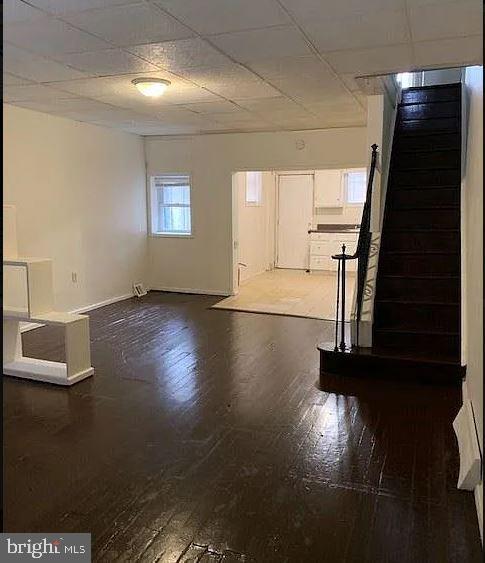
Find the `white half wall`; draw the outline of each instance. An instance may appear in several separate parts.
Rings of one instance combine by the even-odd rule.
[[[72,311],[132,293],[132,282],[138,281],[146,282],[145,272],[147,251],[145,168],[143,140],[138,136],[4,104],[4,203],[16,206],[18,255],[53,258],[55,306],[58,310]],[[73,272],[77,274],[77,282],[72,281]]]
[[[217,294],[231,294],[233,288],[232,239],[232,172],[247,170],[278,170],[363,167],[367,166],[366,127],[300,132],[223,134],[205,135],[181,138],[145,138],[148,175],[175,172],[192,174],[193,238],[173,238],[149,237],[149,284],[152,289],[173,288],[202,291]]]

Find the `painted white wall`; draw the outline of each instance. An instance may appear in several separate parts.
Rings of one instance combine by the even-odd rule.
[[[467,383],[468,393],[473,406],[480,438],[480,445],[483,452],[483,288],[483,102],[483,67],[471,67],[466,69],[465,82],[469,95],[469,112],[464,199],[466,218],[465,230],[466,250],[465,262],[466,274],[466,330],[467,344],[466,348],[467,360]]]
[[[244,170],[274,170],[363,167],[367,164],[366,127],[300,132],[256,133],[205,135],[182,138],[145,138],[148,175],[173,172],[187,172],[192,175],[193,237],[189,239],[149,237],[149,285],[154,289],[196,290],[217,294],[228,294],[232,292],[234,271],[232,257],[232,172]]]
[[[466,142],[466,154],[465,173],[462,185],[462,212],[465,219],[462,223],[462,264],[465,273],[461,280],[464,285],[464,302],[463,321],[464,357],[467,365],[464,395],[471,401],[477,429],[480,448],[483,457],[483,67],[467,67],[465,74],[465,84],[468,102],[468,132]],[[483,481],[474,489],[481,534],[483,540]]]
[[[144,282],[147,251],[145,169],[143,143],[140,137],[104,128],[4,104],[4,203],[16,206],[18,255],[53,258],[55,306],[58,310],[74,310],[132,293],[132,284],[135,280]],[[77,273],[77,283],[72,283],[72,271]]]
[[[337,208],[314,208],[313,223],[315,228],[319,224],[360,224],[362,215],[363,205],[344,205],[343,207]]]
[[[241,282],[272,268],[274,264],[274,228],[275,201],[274,196],[275,181],[272,172],[264,171],[262,175],[262,203],[258,206],[246,204],[246,172],[239,172],[234,175],[237,192],[238,224],[238,261],[248,265],[241,268]]]

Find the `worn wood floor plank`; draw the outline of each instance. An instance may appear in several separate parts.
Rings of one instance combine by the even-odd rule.
[[[89,313],[95,376],[68,389],[4,377],[5,530],[10,531],[92,532],[93,561],[153,562],[364,563],[471,562],[482,560],[473,494],[457,490],[458,454],[451,423],[460,406],[459,389],[397,382],[327,378],[322,389],[318,389],[318,343],[332,340],[333,324],[320,321],[209,309],[218,298],[153,292],[139,300],[127,300]],[[63,360],[61,334],[54,328],[43,328],[23,335],[26,353],[52,360]]]

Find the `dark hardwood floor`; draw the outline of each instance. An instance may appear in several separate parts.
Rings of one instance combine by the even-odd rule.
[[[219,298],[153,293],[139,300],[132,299],[91,312],[93,377],[68,389],[4,377],[5,530],[11,532],[92,532],[94,561],[164,562],[219,561],[369,563],[480,562],[481,550],[473,494],[455,489],[458,470],[457,447],[451,424],[460,406],[460,389],[385,381],[326,379],[323,390],[318,389],[318,342],[332,340],[333,324],[315,320],[207,309]],[[60,334],[49,327],[24,334],[25,352],[54,360],[63,358]]]

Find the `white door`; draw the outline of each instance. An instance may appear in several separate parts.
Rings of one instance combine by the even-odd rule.
[[[279,176],[278,193],[278,216],[277,239],[277,268],[305,269],[309,268],[309,238],[308,231],[312,224],[313,206],[313,176],[308,174],[296,174]]]

